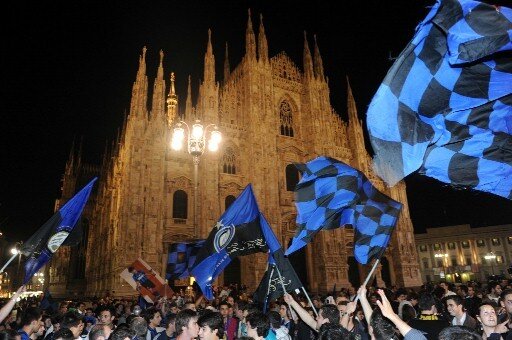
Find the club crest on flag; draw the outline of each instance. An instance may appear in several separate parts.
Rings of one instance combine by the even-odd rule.
[[[229,225],[224,225],[221,219],[216,225],[216,226],[218,230],[215,236],[214,241],[214,247],[217,253],[221,252],[223,249],[227,247],[234,237],[235,235],[235,227],[233,224]]]
[[[65,231],[60,231],[53,235],[49,240],[47,246],[51,253],[55,253],[55,252],[65,240],[69,234],[69,232]]]

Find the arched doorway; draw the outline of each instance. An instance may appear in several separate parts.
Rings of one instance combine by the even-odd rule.
[[[240,285],[242,283],[241,276],[241,263],[239,257],[232,259],[229,265],[225,268],[224,273],[224,284],[227,285],[232,284],[236,284]]]
[[[380,261],[382,265],[381,269],[381,273],[382,279],[385,283],[386,285],[386,287],[391,287],[391,278],[390,265],[388,260],[387,257],[383,256]]]
[[[309,283],[307,269],[307,261],[306,246],[294,252],[288,256],[288,258],[297,275],[301,282],[306,288],[310,288]],[[288,247],[291,245],[292,239],[289,239]]]
[[[360,275],[358,262],[356,260],[354,256],[349,256],[347,261],[348,267],[349,265],[348,272],[348,279],[352,286],[355,287],[359,287],[361,283],[360,280]]]

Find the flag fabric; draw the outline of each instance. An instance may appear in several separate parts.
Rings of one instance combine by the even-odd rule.
[[[86,204],[94,183],[98,178],[94,178],[49,219],[44,225],[23,244],[20,250],[27,258],[25,265],[25,274],[23,284],[24,285],[30,280],[32,276],[46,264],[61,245],[72,245],[68,242],[68,236],[73,233],[74,228]],[[71,240],[76,241],[77,237],[72,237]]]
[[[195,262],[195,259],[198,252],[203,245],[205,240],[199,240],[195,241],[191,241],[187,242],[175,243],[170,246],[170,250],[168,256],[168,262],[166,272],[166,279],[171,280],[182,279],[190,276],[189,270],[190,270]]]
[[[393,185],[404,177],[417,170],[422,174],[457,187],[476,189],[512,199],[512,31],[512,9],[469,0],[438,0],[426,17],[418,26],[414,37],[392,66],[371,102],[367,114],[367,124],[372,146],[375,153],[374,162],[375,170],[388,184]]]
[[[286,253],[286,256],[301,248],[311,241],[318,231],[338,228],[348,224],[354,226],[354,256],[359,263],[365,264],[374,259],[379,258],[387,246],[399,216],[402,204],[379,192],[366,177],[364,174],[340,161],[325,156],[321,156],[305,164],[297,164],[297,168],[302,172],[302,177],[295,189],[295,197],[297,212],[297,233]]]
[[[210,233],[203,246],[197,254],[195,263],[191,271],[192,275],[203,292],[204,296],[209,300],[213,299],[212,282],[234,258],[259,252],[275,251],[281,247],[272,230],[259,209],[250,184],[249,184],[224,213],[220,218]]]
[[[287,292],[291,292],[302,287],[303,286],[294,269],[287,258],[284,255],[283,249],[281,248],[273,253],[269,253],[269,265],[257,289],[254,294],[254,301],[263,305],[266,307],[268,301],[275,300],[284,295],[283,288],[283,284]],[[281,277],[280,279],[279,273],[280,271]]]
[[[43,310],[49,311],[51,313],[56,312],[58,309],[58,304],[53,298],[48,288],[47,287],[43,294],[43,297],[40,303],[40,308]]]

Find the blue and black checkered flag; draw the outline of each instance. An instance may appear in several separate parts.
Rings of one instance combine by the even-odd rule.
[[[305,164],[300,164],[296,166],[302,173],[302,177],[295,189],[295,196],[297,212],[297,233],[285,254],[288,255],[308,244],[319,230],[340,228],[348,224],[353,226],[355,230],[354,239],[354,256],[359,263],[365,264],[374,259],[378,259],[386,249],[398,218],[402,204],[379,192],[361,172],[337,160],[325,156],[321,156]]]
[[[203,245],[205,240],[196,240],[198,241],[193,241],[177,243],[171,244],[169,250],[167,267],[166,272],[166,279],[171,280],[182,279],[190,276],[189,270],[190,270],[195,262],[196,256],[199,250]]]
[[[369,106],[367,124],[371,142],[375,153],[374,163],[376,172],[389,184],[393,185],[404,177],[417,170],[423,174],[458,187],[476,189],[512,199],[512,9],[504,7],[497,7],[471,0],[438,0],[422,23],[418,27],[414,37],[392,66]]]

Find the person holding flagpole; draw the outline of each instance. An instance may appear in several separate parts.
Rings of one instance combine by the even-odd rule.
[[[23,284],[9,300],[0,310],[0,323],[2,323],[12,310],[16,302],[16,301],[22,293],[26,291],[26,288]]]

